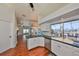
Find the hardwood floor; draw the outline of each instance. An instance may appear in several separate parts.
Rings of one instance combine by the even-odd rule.
[[[27,48],[25,41],[24,42],[22,36],[19,36],[18,39],[18,43],[16,47],[14,48],[12,48],[0,54],[0,56],[47,56],[48,54],[48,50],[43,47],[38,47],[33,49],[29,51]]]

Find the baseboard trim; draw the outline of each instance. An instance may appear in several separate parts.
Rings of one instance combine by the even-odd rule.
[[[5,49],[4,48],[1,52],[0,50],[0,53],[3,53],[10,49],[10,47],[9,47]]]
[[[1,51],[0,52],[1,53],[3,53],[11,49],[16,47],[17,43],[16,41],[16,44],[5,49]]]

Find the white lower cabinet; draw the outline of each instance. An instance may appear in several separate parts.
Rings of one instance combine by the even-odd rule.
[[[33,49],[31,48],[37,47],[37,42],[36,38],[31,38],[27,40],[27,45],[28,49]]]
[[[79,48],[68,45],[63,43],[52,40],[51,43],[51,51],[57,55],[60,56],[79,56]]]
[[[73,54],[72,55],[73,50],[69,47],[68,48],[69,44],[68,46],[65,44],[59,42],[57,43],[61,46],[60,50],[61,49],[60,53],[62,53],[59,55],[64,56],[72,56]]]
[[[51,48],[52,52],[56,54],[56,55],[60,55],[62,53],[58,52],[62,50],[60,49],[61,47],[56,43],[58,42],[52,41],[51,42]]]
[[[36,38],[31,38],[27,40],[27,48],[30,49],[40,46],[44,46],[44,38],[42,37],[34,37]]]
[[[37,46],[43,46],[44,48],[44,42],[45,38],[43,37],[37,37]]]

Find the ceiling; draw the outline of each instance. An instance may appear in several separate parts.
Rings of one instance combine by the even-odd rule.
[[[35,11],[33,12],[29,4],[27,3],[15,3],[17,4],[13,4],[16,10],[16,16],[21,19],[22,19],[22,17],[24,18],[25,17],[25,19],[31,19],[34,15],[34,17],[38,17],[38,19],[41,19],[56,11],[63,7],[67,5],[69,3],[34,3],[34,5]],[[24,15],[24,16],[23,16],[23,15]]]
[[[38,12],[39,17],[40,19],[45,17],[54,12],[58,10],[68,4],[62,3],[41,3],[39,4],[34,4],[35,6],[35,11]]]

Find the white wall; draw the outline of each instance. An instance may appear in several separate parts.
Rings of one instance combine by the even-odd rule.
[[[9,22],[5,22],[0,20],[0,52],[2,52],[10,48],[10,37],[9,39],[10,33],[10,23]],[[8,26],[8,27],[7,28],[7,26]]]
[[[45,24],[41,24],[41,30],[45,31],[49,31],[49,25],[50,27],[49,23],[43,23]]]
[[[44,34],[50,36],[51,35],[50,32],[50,23],[43,23],[45,24],[41,24],[40,27],[42,31],[48,31],[48,33]]]
[[[25,20],[27,19],[23,20],[21,21],[23,21],[23,25],[26,26],[30,26],[30,20]]]
[[[16,46],[17,40],[17,30],[16,32],[17,26],[15,16],[15,12],[13,10],[12,14],[13,12],[12,18],[13,16],[11,24],[11,37],[12,35],[11,42],[11,48],[14,48]]]
[[[0,40],[0,50],[1,48],[0,53],[5,51],[10,48],[14,48],[16,45],[16,25],[15,12],[14,8],[8,4],[0,4],[0,34],[1,32],[0,37],[1,35]],[[12,38],[9,37],[10,35],[11,37]]]

